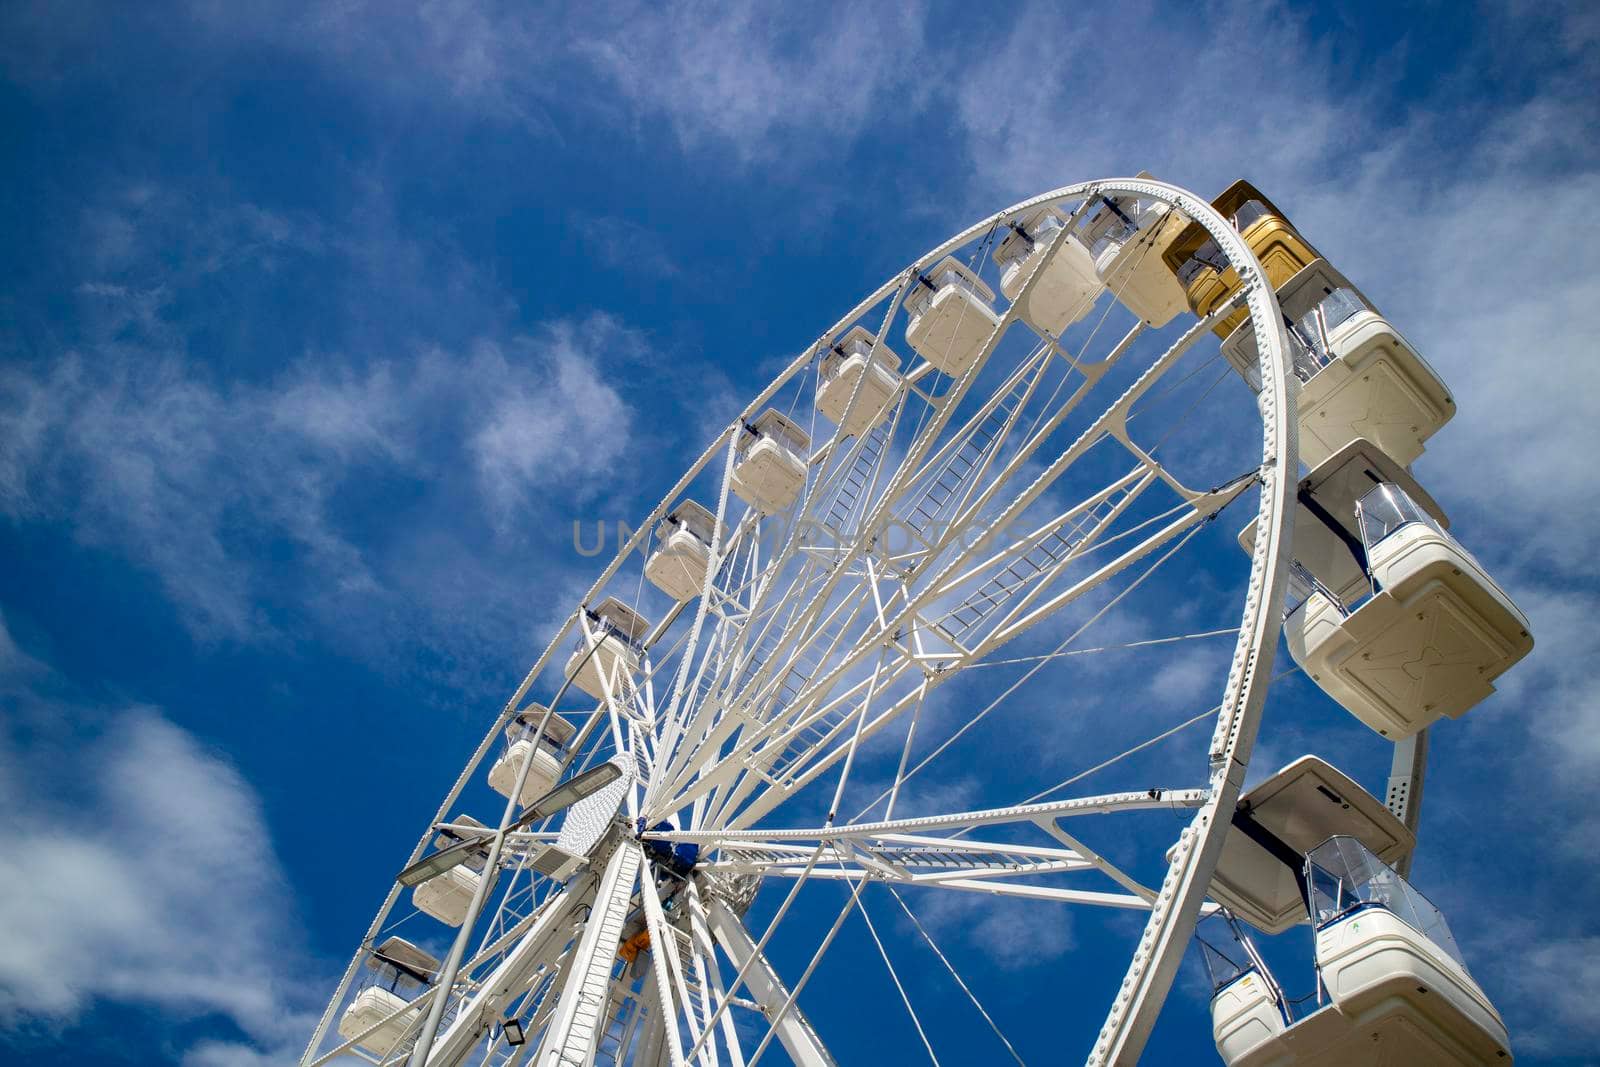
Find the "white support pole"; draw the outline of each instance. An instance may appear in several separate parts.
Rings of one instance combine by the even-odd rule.
[[[561,942],[556,940],[568,929],[572,913],[585,903],[594,881],[593,875],[586,872],[577,877],[551,907],[547,908],[524,937],[460,1007],[448,1029],[434,1041],[426,1054],[426,1067],[456,1067],[476,1045],[482,1035],[499,1016],[501,1010],[525,987],[539,965]],[[449,993],[449,989],[441,989],[441,995]]]
[[[623,929],[639,874],[641,854],[637,848],[625,843],[614,850],[607,863],[590,914],[574,952],[571,975],[563,991],[538,1061],[544,1067],[591,1063],[608,1007],[610,984]]]
[[[780,1011],[784,1004],[790,1003],[789,1010],[783,1013],[776,1026],[776,1036],[793,1062],[799,1067],[835,1067],[835,1062],[798,1005],[792,1003],[790,995],[764,955],[759,952],[741,920],[721,901],[711,897],[707,911],[708,925],[713,936],[742,974],[744,984],[769,1018]]]
[[[1427,729],[1423,729],[1407,738],[1395,743],[1385,805],[1414,834],[1418,829],[1429,745]],[[1409,875],[1414,851],[1406,854],[1397,865],[1402,878]]]

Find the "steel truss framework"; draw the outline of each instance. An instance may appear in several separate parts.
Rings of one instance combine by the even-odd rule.
[[[864,917],[903,1002],[912,1005],[862,897],[868,885],[886,887],[985,1020],[996,1024],[906,903],[915,892],[949,892],[1134,911],[1146,918],[1088,1062],[1133,1063],[1150,1032],[1199,915],[1251,754],[1279,629],[1298,448],[1281,316],[1259,263],[1235,231],[1198,196],[1154,180],[1112,179],[1064,187],[995,213],[928,252],[861,302],[798,357],[732,421],[633,533],[517,689],[451,788],[409,859],[423,858],[438,830],[483,835],[488,866],[443,972],[382,1020],[351,1037],[334,1032],[383,936],[424,923],[392,887],[323,1014],[302,1064],[349,1058],[419,1064],[755,1064],[777,1047],[797,1064],[835,1062],[799,1000],[852,910]],[[1080,650],[1076,642],[1187,544],[1199,526],[1256,490],[1254,550],[1235,625],[1190,636],[1234,635],[1235,648],[1222,690],[1194,694],[1214,728],[1205,766],[1172,765],[1171,779],[1134,791],[1065,795],[939,816],[895,817],[907,784],[1023,682]],[[1034,327],[1020,313],[1046,270],[1036,269],[967,370],[953,377],[914,357],[878,425],[850,438],[809,415],[820,359],[852,325],[887,343],[906,296],[947,253],[974,260],[1038,207],[1057,206],[1072,228],[1111,197],[1135,197],[1201,223],[1244,281],[1240,296],[1148,358],[1138,324],[1115,342],[1094,344],[1107,314],[1097,307],[1072,342]],[[543,823],[515,829],[516,803],[486,830],[450,821],[465,791],[478,785],[501,731],[535,694],[560,687],[565,654],[606,636],[589,612],[607,594],[639,601],[641,555],[652,527],[695,486],[715,492],[716,531],[700,596],[672,607],[641,640],[638,671],[618,661],[602,678],[603,696],[585,707],[564,759],[571,772],[614,759],[625,771],[615,790]],[[1159,453],[1170,425],[1139,421],[1165,391],[1184,384],[1175,371],[1193,346],[1242,301],[1261,340],[1261,452],[1215,488],[1191,488]],[[812,419],[807,485],[788,513],[762,516],[730,493],[731,474],[748,421],[773,404]],[[1054,650],[1013,660],[1034,665],[992,703],[936,727],[929,698],[969,671],[1066,633]],[[803,968],[781,976],[770,948],[806,885],[831,885],[846,903]],[[1119,836],[1103,829],[1156,809],[1181,816],[1177,837],[1145,878],[1096,841]],[[841,807],[863,784],[851,774],[886,751],[899,758],[890,783],[857,813]],[[753,898],[767,884],[779,900],[770,920],[746,927]],[[577,862],[552,874],[548,857],[564,841]],[[692,868],[669,857],[689,845],[700,850]],[[398,1035],[380,1056],[373,1036],[386,1027]],[[1049,239],[1045,265],[1061,251],[1064,229]],[[773,830],[778,812],[807,828]]]

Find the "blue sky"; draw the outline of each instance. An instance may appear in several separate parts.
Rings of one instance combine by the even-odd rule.
[[[243,1064],[290,1058],[422,820],[597,566],[572,551],[571,520],[641,515],[777,367],[903,263],[985,212],[1058,184],[1145,169],[1207,195],[1247,175],[1382,307],[1450,383],[1461,411],[1416,467],[1467,543],[1529,612],[1540,645],[1489,701],[1436,733],[1416,879],[1448,912],[1473,969],[1505,1015],[1523,1063],[1585,1063],[1600,1036],[1589,992],[1600,982],[1600,930],[1595,921],[1600,692],[1594,678],[1597,375],[1600,16],[1580,5],[1217,8],[1206,13],[1136,4],[1069,16],[1050,6],[866,5],[773,15],[711,5],[590,5],[581,13],[488,4],[91,5],[14,2],[0,11],[0,228],[7,252],[0,271],[0,734],[0,1050],[31,1062]],[[1121,972],[1068,924],[1029,912],[962,943],[987,995],[1036,1032],[1053,984],[1084,967]],[[1268,710],[1264,761],[1366,743],[1309,691],[1287,688]],[[1210,1040],[1202,995],[1179,983],[1149,1059],[1177,1063]],[[1377,792],[1386,768],[1367,745],[1363,781]],[[867,1043],[864,1020],[824,1019]],[[1028,952],[993,947],[1024,930]]]

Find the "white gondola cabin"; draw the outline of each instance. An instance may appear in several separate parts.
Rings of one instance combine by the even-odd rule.
[[[767,409],[745,427],[736,446],[735,462],[731,482],[732,491],[747,504],[768,515],[784,511],[792,505],[805,485],[808,466],[807,461],[811,442],[808,434],[777,410]]]
[[[1390,864],[1402,864],[1415,846],[1415,836],[1391,811],[1347,776],[1317,756],[1305,755],[1245,793],[1240,800],[1210,887],[1210,897],[1264,932],[1277,934],[1306,919],[1306,899],[1302,891],[1304,854],[1335,833],[1357,838]]]
[[[1189,309],[1185,291],[1162,257],[1189,222],[1181,213],[1157,202],[1125,197],[1102,197],[1100,207],[1089,215],[1081,237],[1093,260],[1095,275],[1125,308],[1152,328],[1163,328],[1178,314]]]
[[[1449,521],[1442,509],[1410,473],[1371,442],[1357,438],[1318,464],[1298,485],[1292,545],[1296,562],[1344,605],[1351,606],[1372,592],[1357,513],[1357,502],[1378,483],[1395,483],[1443,529],[1449,529]],[[1238,541],[1247,555],[1254,551],[1255,525],[1252,520],[1239,532]]]
[[[973,365],[1000,321],[992,306],[994,293],[973,271],[953,257],[946,257],[930,271],[912,282],[904,300],[907,316],[906,339],[913,349],[937,369],[953,377],[961,376]]]
[[[658,544],[645,563],[645,576],[655,586],[676,601],[690,600],[701,594],[709,564],[711,545],[717,525],[715,517],[694,500],[683,500],[669,512],[655,530]]]
[[[1251,940],[1227,911],[1219,911],[1206,916],[1197,927],[1195,939],[1212,985],[1211,1010],[1214,1042],[1224,1062],[1233,1067],[1256,1049],[1288,1029],[1294,1022],[1285,996]]]
[[[357,1047],[378,1056],[385,1056],[417,1025],[421,1008],[408,1005],[432,980],[439,968],[439,960],[400,937],[390,937],[373,950],[365,965],[376,974],[374,982],[358,990],[341,1017],[337,1028],[342,1038],[355,1041]]]
[[[1356,288],[1324,259],[1317,259],[1296,273],[1278,289],[1278,299],[1287,323],[1294,374],[1302,381],[1298,404],[1301,458],[1314,467],[1354,438],[1371,440],[1401,465],[1410,465],[1424,451],[1424,443],[1454,415],[1455,404],[1440,377]],[[1253,387],[1259,389],[1256,340],[1248,318],[1223,343],[1223,353]]]
[[[612,698],[623,698],[632,692],[635,675],[639,669],[643,653],[642,642],[650,630],[651,622],[614,597],[608,597],[592,612],[586,610],[579,624],[588,634],[582,634],[566,666],[566,672],[573,685],[592,697],[604,700],[608,686]]]
[[[1030,278],[1044,267],[1021,312],[1022,317],[1039,330],[1058,337],[1065,329],[1087,315],[1104,286],[1096,271],[1094,259],[1076,233],[1057,239],[1067,222],[1054,207],[1045,207],[1011,224],[1011,231],[996,247],[992,258],[1001,270],[1001,293],[1015,304]]]
[[[1469,975],[1442,914],[1390,867],[1351,837],[1334,837],[1312,849],[1304,864],[1308,914],[1314,926],[1317,975],[1329,1002],[1296,1020],[1287,999],[1247,935],[1226,911],[1205,919],[1196,935],[1211,980],[1213,1033],[1220,1056],[1229,1067],[1340,1067],[1351,1064],[1389,1064],[1426,1067],[1511,1063],[1506,1032],[1498,1013]]]
[[[1284,621],[1291,656],[1321,688],[1367,725],[1392,740],[1404,739],[1443,717],[1459,717],[1494,691],[1493,680],[1532,650],[1528,620],[1471,555],[1397,483],[1387,482],[1373,487],[1358,503],[1357,514],[1373,595],[1351,612],[1335,593],[1315,582],[1303,602]]]
[[[1351,837],[1335,837],[1308,853],[1306,869],[1315,928],[1317,969],[1334,1007],[1383,1044],[1387,1035],[1394,1034],[1397,1055],[1387,1062],[1414,1064],[1489,1064],[1510,1062],[1507,1031],[1496,1010],[1469,973],[1443,913],[1392,868]]]
[[[412,904],[420,911],[450,926],[460,926],[464,919],[481,880],[483,867],[487,859],[487,850],[475,852],[473,856],[461,864],[416,885],[412,892]],[[443,830],[434,838],[435,849],[444,849],[458,844],[463,838],[453,831]],[[488,831],[484,824],[468,815],[458,813],[451,825]]]
[[[560,715],[550,714],[545,722],[547,708],[535,703],[521,710],[505,730],[507,750],[490,768],[489,785],[500,795],[510,797],[525,760],[532,758],[519,800],[520,805],[526,806],[553,788],[560,776],[566,754],[563,747],[576,730],[573,724]],[[543,732],[535,739],[542,721],[545,725]]]
[[[875,335],[859,325],[851,328],[823,358],[819,366],[819,383],[816,401],[819,410],[847,436],[858,436],[882,422],[888,417],[892,402],[900,387],[900,357],[884,344],[874,345]],[[851,401],[859,382],[859,394],[852,408]]]

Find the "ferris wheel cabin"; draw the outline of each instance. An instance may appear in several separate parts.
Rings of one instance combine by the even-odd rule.
[[[1275,289],[1320,256],[1275,205],[1249,183],[1239,179],[1213,201],[1211,205],[1233,225],[1260,262]],[[1220,248],[1198,223],[1190,223],[1164,253],[1164,261],[1185,291],[1188,307],[1202,320],[1237,294],[1243,282]],[[1225,338],[1250,316],[1248,310],[1241,307],[1222,319],[1213,329],[1218,337]]]
[[[645,562],[645,576],[655,586],[676,601],[684,601],[700,596],[709,564],[712,540],[718,525],[714,515],[695,501],[685,499],[673,508],[658,526],[656,532],[658,546]]]
[[[483,868],[487,860],[487,851],[479,850],[468,860],[416,885],[412,892],[412,904],[421,912],[449,926],[458,927],[464,921],[471,902],[481,882]],[[437,850],[457,845],[463,838],[452,830],[441,830],[432,843]],[[452,821],[452,825],[488,830],[483,824],[469,815],[459,814]]]
[[[847,436],[858,436],[882,423],[888,416],[891,404],[900,387],[900,357],[884,344],[874,344],[874,334],[860,326],[854,326],[824,356],[819,366],[819,383],[816,400],[817,408]]]
[[[1312,575],[1302,579],[1303,602],[1286,616],[1285,631],[1292,657],[1320,687],[1364,723],[1391,740],[1404,739],[1443,717],[1459,717],[1494,692],[1493,681],[1533,649],[1527,618],[1435,516],[1422,507],[1396,481],[1375,485],[1355,505],[1373,595],[1352,611]]]
[[[1353,438],[1303,477],[1297,487],[1292,541],[1295,561],[1343,605],[1352,606],[1372,592],[1357,510],[1358,501],[1377,484],[1393,483],[1445,530],[1451,524],[1441,507],[1408,470],[1372,442]],[[1255,523],[1246,523],[1237,538],[1246,555],[1254,551]]]
[[[614,597],[607,597],[593,612],[586,610],[579,621],[584,633],[566,665],[566,673],[572,684],[591,697],[604,700],[608,686],[612,697],[621,697],[631,692],[642,657],[642,641],[649,631],[650,621]]]
[[[1160,203],[1125,197],[1102,197],[1100,207],[1090,215],[1080,235],[1094,262],[1095,273],[1101,282],[1126,309],[1151,328],[1162,328],[1187,308],[1186,293],[1164,261],[1165,254],[1186,228],[1183,216]]]
[[[1245,793],[1238,803],[1224,849],[1213,876],[1210,895],[1216,901],[1267,934],[1278,934],[1307,919],[1302,870],[1305,854],[1335,833],[1354,838],[1389,864],[1401,865],[1415,847],[1415,836],[1388,808],[1340,771],[1315,755],[1307,754]]]
[[[518,804],[525,806],[553,788],[559,778],[565,755],[564,747],[576,730],[573,724],[562,716],[551,713],[542,705],[534,703],[521,710],[505,729],[506,751],[491,767],[487,781],[494,791],[509,799],[525,760],[532,759]],[[544,723],[543,733],[539,733],[540,723]]]
[[[359,989],[340,1018],[337,1031],[344,1039],[356,1042],[357,1047],[379,1057],[386,1056],[416,1023],[420,1013],[420,1007],[408,1007],[409,1002],[431,983],[440,966],[439,960],[402,938],[392,936],[375,948],[365,964],[374,973],[366,985]]]
[[[1459,717],[1494,691],[1492,681],[1532,650],[1527,619],[1476,560],[1450,535],[1447,515],[1413,476],[1371,441],[1353,439],[1302,479],[1297,489],[1290,599],[1286,602],[1285,633],[1292,659],[1327,693],[1362,722],[1391,740],[1402,740],[1444,716]],[[1240,546],[1248,553],[1254,548],[1254,523],[1239,532]]]
[[[1091,254],[1075,233],[1061,234],[1066,222],[1057,209],[1047,206],[1010,225],[1012,230],[996,247],[992,258],[1001,271],[1001,292],[1013,303],[1019,298],[1027,282],[1043,268],[1020,313],[1033,327],[1057,337],[1069,326],[1087,316],[1104,287]]]
[[[1302,382],[1298,404],[1301,458],[1314,467],[1355,437],[1370,440],[1401,464],[1409,465],[1424,451],[1424,443],[1454,415],[1454,402],[1440,377],[1356,288],[1326,260],[1318,259],[1294,274],[1276,290],[1286,322],[1293,372]],[[1256,338],[1247,318],[1223,341],[1223,355],[1259,391]]]
[[[773,409],[767,409],[744,427],[737,444],[731,484],[732,492],[747,504],[765,514],[781,513],[792,505],[805,485],[807,473],[807,456],[811,443],[809,435],[785,416]]]
[[[1312,849],[1305,858],[1306,912],[1314,927],[1318,1003],[1329,1002],[1298,1020],[1277,981],[1237,922],[1225,911],[1208,918],[1197,938],[1214,990],[1211,1005],[1214,1041],[1227,1067],[1340,1067],[1355,1063],[1436,1066],[1510,1064],[1507,1033],[1499,1015],[1468,972],[1442,913],[1390,866],[1354,837],[1334,836]]]
[[[938,370],[952,377],[959,377],[973,365],[991,335],[999,326],[999,317],[992,307],[994,293],[977,274],[954,257],[946,257],[925,275],[919,275],[905,295],[904,306],[907,316],[906,339],[912,348]]]

